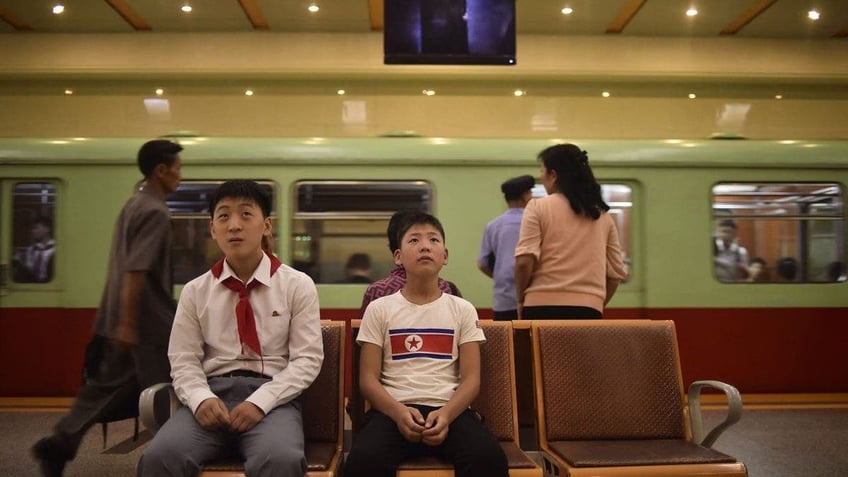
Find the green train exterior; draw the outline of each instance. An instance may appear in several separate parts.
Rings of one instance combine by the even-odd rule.
[[[844,280],[825,283],[722,283],[713,275],[713,186],[724,183],[826,183],[836,185],[843,197],[848,178],[848,141],[658,140],[572,140],[588,152],[591,165],[599,182],[628,186],[632,200],[627,231],[631,278],[620,287],[604,316],[608,318],[673,319],[677,325],[685,380],[719,379],[736,385],[744,393],[848,393],[848,362],[842,355],[848,333],[848,286]],[[57,138],[53,139],[0,139],[0,258],[5,269],[0,298],[0,359],[4,368],[0,396],[72,395],[78,386],[83,351],[103,287],[114,220],[141,177],[135,165],[135,152],[146,139]],[[450,259],[441,276],[455,282],[484,318],[491,317],[491,280],[481,274],[475,264],[485,223],[506,209],[499,187],[504,179],[523,174],[538,176],[537,152],[563,140],[416,138],[214,138],[188,137],[182,139],[183,181],[216,181],[239,178],[268,181],[275,186],[277,253],[287,264],[292,260],[295,189],[298,181],[424,181],[432,192],[432,211],[444,224]],[[11,209],[13,185],[30,181],[53,182],[56,192],[54,234],[57,244],[55,274],[49,284],[16,283],[10,276],[14,214]],[[364,285],[318,284],[323,318],[346,320],[358,318]],[[843,207],[835,239],[842,254],[845,249],[845,213]],[[34,361],[26,367],[18,365],[22,357]],[[378,244],[387,257],[384,236]],[[33,378],[50,374],[54,380]]]

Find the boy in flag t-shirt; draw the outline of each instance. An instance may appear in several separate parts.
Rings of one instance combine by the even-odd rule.
[[[474,306],[466,300],[442,292],[438,285],[438,275],[448,258],[443,227],[434,216],[424,213],[415,213],[408,216],[398,231],[400,248],[394,252],[395,263],[405,269],[408,281],[400,291],[373,301],[366,309],[357,339],[362,348],[360,354],[360,384],[362,395],[372,404],[365,423],[354,442],[346,462],[345,473],[347,477],[394,477],[399,464],[407,457],[429,455],[445,458],[453,464],[456,477],[504,477],[508,475],[507,460],[496,438],[484,427],[478,414],[468,407],[480,391],[480,344],[485,341]]]
[[[188,283],[182,290],[171,333],[168,353],[175,392],[184,405],[164,425],[144,452],[137,468],[137,476],[196,476],[207,461],[234,454],[243,459],[246,476],[301,477],[307,472],[302,419],[297,398],[317,377],[323,361],[323,350],[318,297],[315,285],[307,275],[283,264],[275,256],[263,252],[263,238],[271,233],[271,196],[254,181],[235,180],[223,183],[210,198],[210,233],[225,256],[211,270]]]

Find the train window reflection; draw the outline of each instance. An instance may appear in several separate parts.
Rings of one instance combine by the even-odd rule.
[[[838,183],[720,183],[713,187],[712,217],[715,231],[712,241],[712,252],[715,276],[719,281],[729,283],[770,283],[833,282],[845,280],[845,248],[844,189]]]
[[[223,181],[193,181],[183,180],[176,191],[165,199],[172,216],[173,234],[172,256],[174,273],[174,284],[184,284],[202,274],[212,266],[222,255],[219,249],[209,233],[209,200],[212,194]],[[257,180],[260,185],[268,190],[272,198],[272,224],[276,219],[276,187],[273,182]]]
[[[12,261],[12,279],[18,283],[46,283],[53,280],[56,257],[55,227],[56,185],[51,182],[21,182],[15,184],[12,190],[13,216]]]
[[[395,266],[392,257],[387,248],[386,228],[393,213],[400,210],[432,211],[432,187],[427,181],[391,181],[305,180],[295,183],[293,203],[293,219],[291,231],[291,263],[293,267],[310,275],[316,283],[366,283],[372,278],[386,276]],[[352,262],[359,263],[368,262],[368,270],[351,270]]]
[[[630,226],[632,203],[632,189],[629,185],[605,183],[607,184],[601,184],[602,190],[602,198],[609,205],[610,209],[608,212],[616,224],[624,263],[628,276],[622,281],[625,283],[630,280],[632,272],[631,253],[630,255],[631,245]]]

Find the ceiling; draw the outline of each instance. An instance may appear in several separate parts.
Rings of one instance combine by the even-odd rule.
[[[0,32],[9,34],[56,33],[181,32],[237,32],[254,30],[277,32],[365,33],[382,30],[383,0],[0,0]],[[848,0],[516,0],[516,28],[518,34],[563,35],[605,35],[679,37],[718,37],[802,39],[848,38]],[[62,14],[52,14],[52,8],[61,3],[66,8]],[[821,16],[816,22],[808,18],[808,12],[815,9]],[[699,12],[690,18],[685,12],[694,6]],[[565,6],[574,9],[570,16],[560,13]],[[192,5],[191,14],[180,11],[183,5]],[[316,4],[320,10],[311,14],[306,8]]]

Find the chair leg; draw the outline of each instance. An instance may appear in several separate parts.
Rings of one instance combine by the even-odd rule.
[[[102,439],[103,443],[103,449],[106,449],[107,441],[107,423],[105,422],[101,422]]]
[[[139,418],[137,415],[134,419],[134,428],[133,441],[138,441],[139,433]]]

